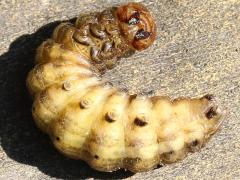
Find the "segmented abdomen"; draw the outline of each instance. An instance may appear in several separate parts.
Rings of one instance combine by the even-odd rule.
[[[167,97],[148,97],[140,95],[132,95],[111,85],[100,78],[100,74],[106,69],[113,67],[121,56],[125,56],[136,50],[141,50],[151,45],[155,38],[156,27],[147,9],[141,5],[134,2],[120,7],[109,9],[99,13],[79,17],[74,25],[69,23],[62,23],[55,30],[52,38],[42,43],[37,52],[36,60],[37,64],[29,74],[27,82],[30,91],[34,98],[33,109],[33,116],[37,124],[44,132],[48,133],[57,149],[68,156],[77,159],[82,159],[95,169],[102,171],[112,171],[122,168],[128,169],[134,172],[145,171],[153,168],[162,163],[171,163],[184,158],[189,151],[195,151],[202,147],[209,138],[218,128],[221,116],[212,96],[208,95],[198,99],[189,99],[185,98],[172,100]]]

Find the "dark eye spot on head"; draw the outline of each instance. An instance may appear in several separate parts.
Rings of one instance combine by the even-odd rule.
[[[136,117],[134,121],[134,124],[138,126],[142,127],[146,125],[147,125],[147,121],[146,123],[143,119]]]
[[[139,40],[146,39],[151,35],[151,33],[147,31],[142,30],[144,29],[139,29],[141,30],[138,30],[135,36],[135,40]]]
[[[139,23],[140,21],[140,14],[137,10],[137,12],[133,13],[129,19],[128,22],[129,25],[134,25]]]
[[[58,137],[56,137],[56,140],[59,141],[61,139]]]
[[[209,120],[210,119],[217,115],[217,114],[213,107],[212,107],[206,112],[206,116]]]

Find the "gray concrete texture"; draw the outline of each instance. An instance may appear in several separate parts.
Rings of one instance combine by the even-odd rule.
[[[190,154],[187,158],[180,162],[162,167],[149,172],[133,174],[123,170],[112,173],[105,173],[94,171],[83,162],[68,159],[59,154],[52,146],[47,136],[43,135],[35,126],[30,114],[31,101],[25,87],[25,81],[27,73],[33,66],[34,53],[37,46],[50,35],[53,29],[60,21],[76,17],[79,13],[102,10],[107,7],[123,3],[128,1],[106,0],[67,0],[63,1],[53,0],[0,0],[0,7],[0,93],[0,135],[1,139],[0,156],[0,179],[76,179],[95,178],[100,179],[104,178],[157,179],[240,179],[240,127],[240,12],[240,0],[158,0],[140,1],[150,9],[156,20],[158,29],[158,38],[152,47],[129,58],[123,59],[119,66],[105,74],[115,85],[128,88],[132,92],[147,92],[170,96],[174,98],[182,96],[199,97],[207,93],[215,94],[225,112],[224,122],[221,129],[200,152]]]

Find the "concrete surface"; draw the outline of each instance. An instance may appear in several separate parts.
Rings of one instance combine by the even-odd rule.
[[[110,0],[67,0],[63,1],[53,0],[0,0],[0,7],[0,93],[0,135],[1,139],[0,156],[0,179],[18,179],[22,180],[35,179],[68,179],[103,178],[162,179],[240,179],[240,134],[239,130],[240,118],[240,0],[161,0],[137,1],[144,3],[153,13],[157,22],[158,30],[158,39],[151,48],[132,57],[122,60],[120,65],[113,70],[104,75],[109,78],[118,86],[126,87],[133,92],[148,92],[175,97],[183,96],[198,97],[206,93],[211,93],[215,94],[226,113],[222,128],[201,151],[190,155],[181,162],[163,167],[149,172],[134,174],[123,170],[113,173],[102,173],[94,171],[83,162],[68,159],[59,154],[52,146],[47,136],[43,135],[35,126],[32,120],[30,110],[31,102],[25,87],[25,80],[27,72],[32,68],[35,49],[42,41],[49,36],[53,29],[60,21],[74,17],[80,12],[96,11],[126,1]]]

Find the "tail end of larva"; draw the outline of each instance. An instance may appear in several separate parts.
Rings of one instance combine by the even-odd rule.
[[[209,102],[209,107],[206,112],[205,114],[208,119],[213,121],[214,124],[212,128],[209,132],[209,135],[211,135],[215,133],[221,126],[223,122],[226,112],[221,105],[218,98],[215,96],[211,94],[207,94],[201,99],[207,99]]]
[[[176,99],[171,102],[169,113],[165,116],[169,119],[163,119],[162,126],[162,132],[159,132],[159,139],[160,153],[161,159],[163,163],[172,163],[182,159],[186,156],[188,152],[195,152],[201,149],[207,142],[210,138],[219,128],[223,121],[222,118],[222,112],[216,99],[213,95],[208,94],[203,97],[199,99]],[[160,103],[158,108],[162,108]]]

